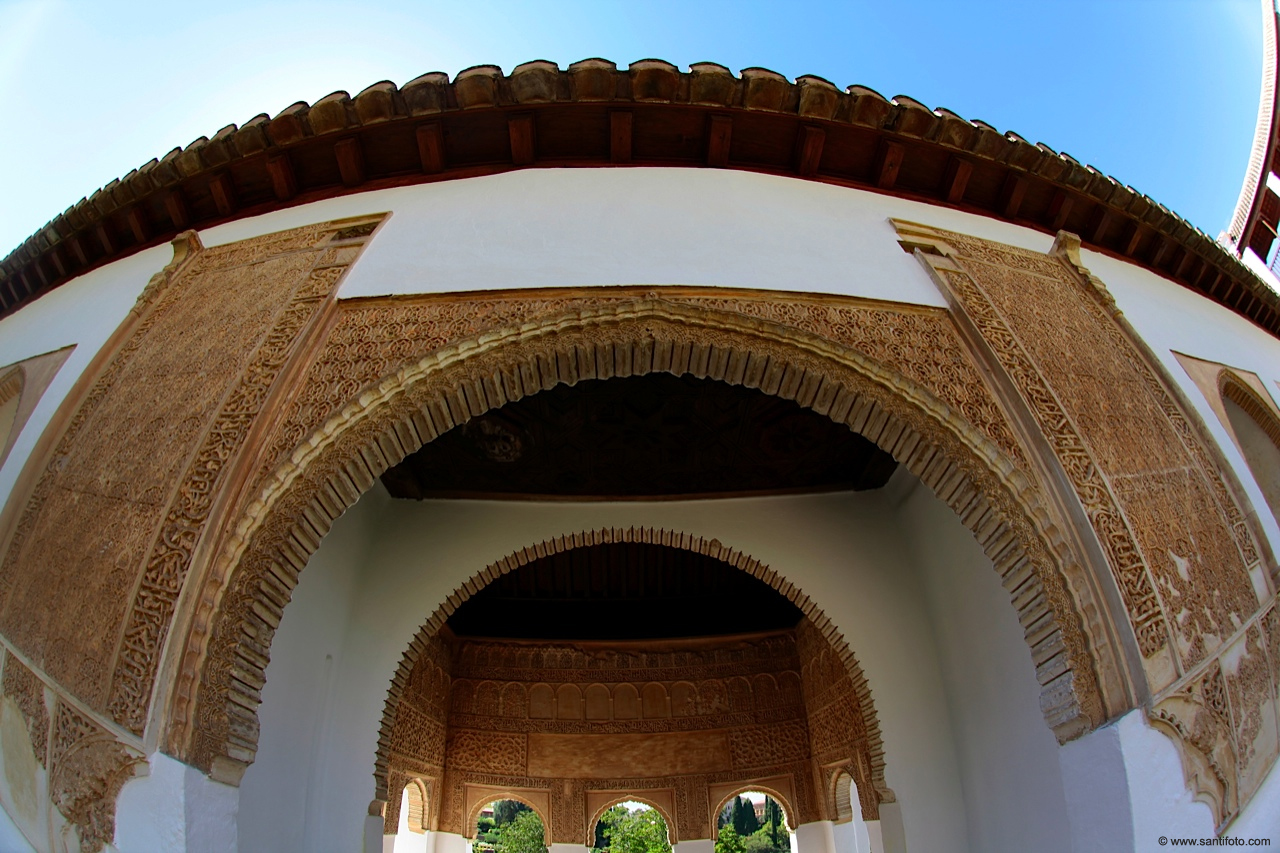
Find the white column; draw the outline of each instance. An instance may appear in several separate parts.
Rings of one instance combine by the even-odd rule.
[[[878,822],[881,839],[881,850],[885,853],[906,853],[907,849],[902,811],[898,802],[880,803],[879,810],[880,818]],[[876,853],[880,853],[873,845],[872,850]],[[871,821],[867,823],[869,830]]]
[[[149,756],[145,776],[132,779],[123,787],[117,801],[114,845],[122,853],[137,851],[170,850],[180,853],[212,853],[236,849],[237,839],[236,820],[239,796],[238,788],[211,780],[201,772],[157,751]]]
[[[470,841],[464,836],[458,834],[446,832],[432,832],[431,841],[434,845],[434,853],[469,853],[470,847]]]
[[[795,836],[797,853],[836,853],[833,829],[834,825],[832,821],[816,821],[799,825],[796,829]]]

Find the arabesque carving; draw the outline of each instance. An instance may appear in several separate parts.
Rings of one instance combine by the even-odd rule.
[[[44,683],[11,653],[6,653],[4,657],[2,683],[3,694],[14,700],[21,712],[25,721],[35,756],[42,765],[47,765],[50,718],[46,704]]]
[[[114,839],[116,799],[123,785],[134,776],[136,767],[145,761],[141,753],[123,745],[111,734],[89,718],[63,702],[59,702],[56,708],[49,752],[49,791],[52,802],[78,833],[81,851],[95,853]]]
[[[1183,745],[1189,780],[1212,807],[1221,826],[1248,797],[1277,753],[1276,704],[1260,619],[1263,607],[1252,576],[1266,574],[1260,539],[1229,485],[1230,478],[1200,423],[1180,399],[1159,364],[1130,329],[1104,285],[1080,263],[1076,238],[1061,233],[1050,256],[946,231],[899,223],[914,245],[930,244],[935,254],[920,254],[980,333],[1043,432],[1095,530],[1125,604],[1155,701],[1153,717]]]
[[[503,403],[563,382],[666,370],[740,384],[796,401],[863,434],[904,464],[952,507],[981,543],[1015,597],[1041,683],[1046,720],[1063,740],[1088,730],[1130,702],[1100,608],[1079,603],[1092,594],[1071,545],[1053,533],[1064,525],[1054,520],[1034,481],[987,436],[931,391],[900,372],[831,340],[748,316],[663,299],[558,295],[554,298],[519,296],[361,300],[342,305],[328,344],[317,353],[310,375],[257,466],[260,478],[210,571],[204,592],[210,608],[193,622],[178,675],[168,749],[232,782],[256,749],[255,691],[244,692],[244,683],[260,682],[270,639],[298,574],[335,517],[391,465],[444,431]],[[678,289],[676,300],[695,295],[690,289]],[[948,328],[944,315],[935,312],[940,328]],[[456,340],[482,326],[490,330]]]
[[[92,710],[140,735],[146,722],[159,659],[196,546],[235,459],[263,411],[276,379],[304,332],[330,301],[338,280],[359,252],[362,238],[341,239],[346,222],[318,224],[205,250],[193,232],[182,236],[175,261],[149,283],[130,316],[60,415],[66,425],[47,455],[34,454],[32,464],[44,464],[0,566],[0,629],[24,654]]]

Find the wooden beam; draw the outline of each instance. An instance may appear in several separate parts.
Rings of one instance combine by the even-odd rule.
[[[1114,220],[1113,212],[1106,206],[1100,204],[1095,209],[1088,224],[1089,241],[1097,245],[1102,245],[1108,231]]]
[[[535,142],[534,121],[532,113],[520,113],[508,115],[508,130],[513,164],[518,166],[531,165],[535,159]]]
[[[334,151],[343,184],[348,187],[354,187],[363,183],[365,177],[363,156],[358,139],[353,137],[339,140],[334,145]]]
[[[219,173],[210,180],[209,189],[219,214],[226,216],[231,215],[236,208],[236,202],[233,185],[226,173]]]
[[[296,175],[290,159],[287,153],[276,155],[268,157],[266,164],[275,196],[282,201],[291,199],[296,195],[297,189]]]
[[[148,236],[148,229],[144,214],[139,208],[135,206],[126,213],[125,219],[137,243],[146,243]]]
[[[437,174],[443,171],[445,162],[442,124],[436,121],[422,123],[416,128],[415,133],[422,171],[427,174]]]
[[[1135,254],[1143,236],[1143,231],[1140,225],[1135,221],[1130,223],[1128,233],[1122,253],[1127,257],[1131,257]]]
[[[816,174],[820,164],[825,142],[825,131],[821,128],[810,126],[802,126],[799,131],[797,141],[797,165],[796,170],[799,175],[808,177]]]
[[[1178,261],[1173,270],[1173,276],[1177,279],[1182,279],[1189,270],[1190,264],[1195,257],[1193,253],[1183,247]]]
[[[168,215],[174,227],[180,230],[187,228],[190,218],[185,199],[180,189],[176,188],[164,195],[164,204]]]
[[[632,162],[633,136],[633,112],[624,110],[610,111],[610,160],[614,163],[628,163]]]
[[[84,246],[78,234],[73,234],[68,238],[67,242],[73,254],[78,261],[80,266],[87,266],[89,262]]]
[[[1169,236],[1161,234],[1155,247],[1151,260],[1151,265],[1156,268],[1159,269],[1162,264],[1170,255],[1170,251],[1175,244]]]
[[[953,155],[949,160],[943,186],[947,202],[953,204],[960,204],[963,200],[969,180],[973,171],[973,166],[969,161]]]
[[[1054,192],[1048,211],[1048,218],[1050,226],[1055,232],[1063,229],[1074,205],[1074,198],[1061,188]]]
[[[905,147],[899,143],[883,140],[878,148],[875,169],[875,178],[876,186],[882,189],[892,189],[896,183],[905,154]]]
[[[105,221],[101,221],[95,224],[94,232],[103,250],[104,254],[109,255],[113,255],[115,251],[115,247]]]
[[[1017,218],[1027,189],[1027,179],[1016,171],[1011,170],[1006,177],[1001,190],[998,205],[1004,216],[1011,219]]]
[[[732,134],[732,117],[723,115],[710,115],[709,122],[707,157],[708,166],[723,168],[728,166]]]
[[[54,266],[59,278],[65,278],[67,275],[67,267],[63,261],[59,247],[55,245],[51,247],[48,253],[51,261]]]

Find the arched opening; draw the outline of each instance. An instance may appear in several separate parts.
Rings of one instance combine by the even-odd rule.
[[[1280,420],[1276,417],[1272,408],[1241,380],[1224,370],[1220,382],[1223,408],[1237,444],[1273,515],[1280,523]]]
[[[842,770],[835,775],[834,791],[835,813],[834,819],[833,838],[836,853],[869,853],[873,850],[871,832],[862,812],[857,783],[848,770]],[[879,837],[878,827],[875,827],[878,843],[874,850],[883,850],[882,841]]]
[[[476,853],[545,853],[548,845],[543,817],[528,803],[516,798],[505,798],[491,801],[480,806],[476,813],[468,836],[473,838],[472,850]]]
[[[630,373],[708,378],[753,392],[794,401],[800,409],[854,432],[897,461],[908,480],[918,481],[962,521],[996,570],[1009,578],[1028,641],[1039,652],[1036,661],[1041,688],[1054,684],[1042,709],[1056,732],[1080,731],[1081,695],[1092,696],[1086,706],[1101,700],[1097,693],[1079,690],[1096,688],[1092,666],[1077,670],[1072,663],[1080,628],[1060,574],[1061,543],[1053,544],[1034,487],[992,444],[971,431],[950,431],[957,417],[907,379],[895,379],[893,389],[858,372],[876,369],[851,355],[845,361],[827,362],[802,349],[774,348],[775,368],[762,363],[753,368],[751,346],[760,347],[760,341],[743,339],[736,350],[732,332],[719,330],[716,344],[707,343],[691,368],[690,351],[685,351],[682,364],[673,364],[671,351],[655,366],[654,341],[670,318],[641,311],[638,321],[625,320],[609,327],[609,334],[636,335]],[[831,640],[839,635],[833,623],[791,581],[712,536],[685,532],[700,527],[710,534],[720,522],[705,524],[667,515],[665,523],[628,527],[624,519],[664,513],[663,507],[684,507],[658,501],[630,501],[624,511],[619,495],[591,491],[576,497],[615,499],[599,502],[600,512],[580,510],[593,504],[573,503],[578,518],[600,520],[586,523],[566,521],[559,529],[585,531],[548,538],[524,538],[525,545],[493,556],[495,561],[476,575],[443,574],[450,586],[427,594],[425,600],[446,601],[411,643],[392,690],[408,687],[419,697],[438,697],[415,709],[391,708],[399,693],[390,697],[384,712],[375,777],[378,799],[387,799],[386,781],[394,756],[381,747],[394,742],[398,725],[422,736],[422,743],[437,752],[420,761],[424,773],[447,787],[445,727],[450,715],[497,709],[499,717],[523,707],[526,725],[546,719],[570,727],[590,727],[610,713],[634,708],[636,720],[676,719],[673,709],[702,701],[698,683],[687,679],[640,678],[626,686],[598,681],[570,682],[548,678],[516,684],[478,672],[452,694],[454,679],[452,641],[442,632],[452,614],[460,612],[464,603],[492,582],[556,551],[571,552],[614,543],[655,544],[704,553],[758,577],[791,601],[805,614],[808,628],[797,632],[796,644],[807,633],[829,646],[823,666],[842,670],[860,699],[869,696],[869,687],[853,667],[852,652]],[[242,677],[212,676],[229,653],[237,662],[249,659],[247,645],[269,643],[275,629],[250,607],[250,615],[235,609],[255,602],[261,583],[273,584],[273,600],[290,593],[299,561],[304,565],[342,506],[373,484],[372,474],[384,472],[445,431],[435,424],[480,424],[485,413],[499,407],[488,401],[497,393],[488,386],[470,386],[460,395],[431,396],[443,386],[409,373],[385,384],[388,410],[375,417],[369,414],[382,405],[369,396],[343,417],[348,426],[327,432],[332,438],[315,446],[315,458],[296,453],[291,472],[280,471],[262,503],[263,521],[239,527],[248,537],[240,539],[230,564],[241,566],[226,599],[232,606],[211,610],[212,623],[225,625],[207,636],[212,643],[206,662],[208,676],[190,696],[212,696],[207,687],[220,680],[231,693],[241,689]],[[560,326],[548,356],[531,354],[530,348],[550,341],[535,339],[522,344],[519,357],[537,365],[538,386],[517,391],[509,386],[501,393],[509,402],[532,397],[540,388],[553,389],[568,382],[555,371],[576,371],[575,383],[585,379],[580,347]],[[234,729],[219,747],[217,713],[199,716],[202,735],[194,741],[214,767],[214,753],[232,743],[236,749],[220,754],[230,768],[257,745],[256,724]],[[513,501],[502,503],[502,513],[526,518],[505,528],[490,526],[485,544],[475,539],[469,554],[490,553],[521,530],[538,530],[538,523]],[[554,788],[521,789],[527,797],[543,796],[553,839],[561,821],[554,802],[560,796],[586,797],[589,792],[585,783],[553,796]],[[502,382],[531,383],[519,365],[505,367],[495,350],[492,366],[468,357],[468,376],[486,375],[485,370],[497,370]],[[508,436],[477,426],[473,431],[477,448],[496,448],[499,464],[515,444]],[[413,515],[412,501],[395,499],[380,485],[374,498],[390,509],[377,524]],[[817,820],[831,820],[825,781],[809,792],[808,807]],[[782,693],[778,673],[760,672],[745,681],[770,696]],[[709,838],[709,810],[689,827],[678,827],[681,838]],[[510,792],[519,773],[490,773],[484,785]],[[872,781],[859,795],[873,805],[893,793]],[[871,742],[866,759],[873,778],[877,764],[883,766],[883,749]],[[577,824],[566,836],[578,844],[587,834],[586,815],[578,811]],[[856,715],[843,726],[813,726],[819,732],[842,731],[859,732]],[[256,700],[255,696],[227,707],[237,721]],[[457,795],[442,793],[442,812],[463,807]],[[858,493],[844,481],[833,494],[838,502]],[[505,638],[517,646],[552,641],[545,637]],[[717,501],[687,501],[689,513],[701,513]],[[441,553],[432,545],[432,564],[443,566],[456,558]],[[452,501],[433,497],[422,501],[430,509],[451,506]],[[920,420],[912,411],[931,411],[941,421]],[[640,351],[648,352],[648,367],[634,370]],[[633,640],[648,643],[682,638],[649,636]],[[699,331],[683,327],[675,337],[698,336]],[[804,485],[810,496],[819,495],[820,483]],[[838,575],[829,573],[812,581],[820,586]],[[492,501],[462,501],[468,506],[490,506]],[[709,490],[697,489],[683,493],[705,498]],[[391,606],[402,612],[411,605],[396,601]],[[860,732],[870,738],[873,729],[864,722]],[[492,751],[492,737],[476,742]],[[562,358],[554,353],[565,346],[572,355]],[[484,637],[474,636],[463,640],[473,646]],[[524,753],[526,769],[535,750]],[[554,756],[554,750],[545,750],[536,757]],[[447,705],[430,705],[448,695]],[[272,581],[253,573],[266,570]],[[744,489],[731,488],[726,491],[739,496]],[[883,502],[873,495],[866,506]],[[861,703],[863,713],[871,708],[869,701]],[[728,500],[765,500],[761,496]],[[833,763],[849,763],[847,754]],[[582,644],[590,641],[578,638],[567,642]],[[776,492],[768,500],[787,497]],[[465,747],[465,738],[451,742]],[[228,622],[237,611],[239,622]],[[599,373],[599,360],[590,369]],[[616,344],[611,358],[619,358]],[[908,421],[916,417],[918,429]],[[678,683],[685,680],[694,690]]]
[[[794,847],[794,825],[787,818],[789,807],[781,802],[777,793],[760,790],[742,790],[724,798],[718,807],[715,831],[716,853],[789,853]]]
[[[591,850],[601,853],[671,853],[673,839],[668,820],[661,808],[635,795],[629,795],[596,812],[589,824],[593,823]]]

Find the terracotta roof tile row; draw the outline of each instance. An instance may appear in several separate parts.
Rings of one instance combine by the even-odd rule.
[[[747,68],[737,76],[721,65],[697,62],[686,73],[659,59],[638,60],[623,71],[604,59],[586,59],[563,69],[548,61],[527,62],[506,75],[497,66],[474,66],[455,75],[429,72],[400,87],[383,80],[355,95],[337,91],[310,105],[300,101],[272,117],[262,114],[147,163],[69,208],[0,262],[0,312],[5,314],[76,275],[172,237],[176,233],[346,192],[492,173],[529,166],[648,165],[722,167],[791,175],[949,205],[1048,231],[1072,230],[1090,247],[1128,258],[1210,297],[1280,336],[1280,298],[1224,247],[1152,199],[1063,153],[901,95],[890,100],[863,86],[842,90],[818,76],[800,76],[794,83],[767,68]]]

